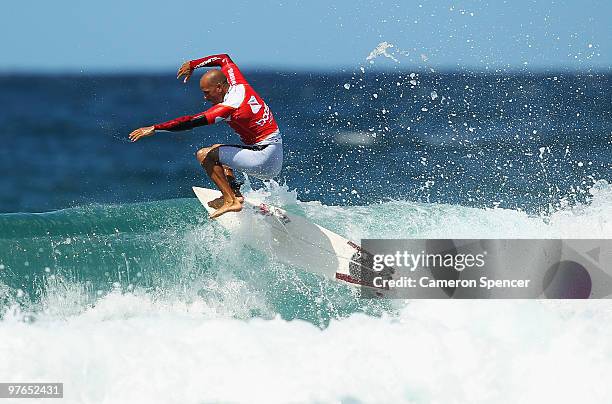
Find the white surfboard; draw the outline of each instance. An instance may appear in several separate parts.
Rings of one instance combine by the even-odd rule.
[[[241,212],[229,212],[215,219],[226,228],[233,232],[249,236],[244,238],[247,243],[255,248],[268,253],[280,261],[352,286],[367,286],[360,290],[366,294],[385,295],[386,289],[370,287],[372,277],[382,275],[360,265],[362,250],[358,244],[347,239],[298,215],[291,214],[282,209],[266,204],[254,197],[246,197]],[[212,200],[221,196],[219,191],[205,188],[193,187],[194,192],[199,200],[210,214],[214,211],[207,203]]]

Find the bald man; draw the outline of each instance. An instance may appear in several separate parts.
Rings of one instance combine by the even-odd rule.
[[[211,179],[222,193],[222,197],[209,202],[208,205],[216,209],[209,217],[214,218],[228,212],[241,211],[243,199],[239,189],[241,184],[236,181],[233,170],[237,170],[261,179],[270,179],[278,175],[282,167],[283,158],[282,139],[278,126],[269,107],[248,83],[236,65],[226,53],[185,62],[178,70],[177,78],[184,77],[184,82],[188,81],[196,68],[217,66],[222,69],[210,70],[203,75],[200,81],[200,87],[206,100],[214,105],[207,110],[196,114],[181,117],[162,123],[137,129],[130,133],[129,138],[133,142],[161,131],[180,131],[224,121],[239,135],[242,143],[233,145],[217,144],[200,149],[196,153],[196,158]]]

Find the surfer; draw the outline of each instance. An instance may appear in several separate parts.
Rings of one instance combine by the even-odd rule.
[[[129,138],[133,143],[143,137],[151,136],[158,131],[180,131],[224,121],[239,135],[242,144],[216,144],[199,149],[195,157],[223,195],[207,204],[216,210],[209,217],[215,218],[227,212],[241,211],[243,199],[240,190],[240,184],[235,178],[233,170],[237,170],[261,179],[270,179],[278,175],[282,167],[283,156],[282,139],[278,126],[269,107],[248,83],[236,65],[226,53],[184,62],[178,71],[177,79],[184,77],[184,82],[188,81],[196,68],[217,66],[221,68],[207,71],[201,78],[200,87],[206,100],[214,104],[211,108],[197,114],[184,116],[165,122],[137,129],[130,133]]]

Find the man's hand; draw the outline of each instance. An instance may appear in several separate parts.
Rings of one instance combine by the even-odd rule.
[[[177,73],[177,78],[178,80],[181,76],[185,76],[183,80],[185,84],[189,79],[190,78],[193,71],[190,66],[190,62],[186,60],[179,69]]]
[[[134,142],[140,139],[140,138],[150,136],[154,134],[155,132],[154,126],[147,126],[149,127],[144,127],[137,129],[130,133],[129,138],[132,142]]]

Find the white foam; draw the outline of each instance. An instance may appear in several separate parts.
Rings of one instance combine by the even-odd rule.
[[[549,238],[612,238],[612,185],[600,180],[590,190],[592,197],[590,202],[560,209],[548,216],[532,216],[522,211],[498,208],[484,209],[442,204],[431,204],[402,201],[385,202],[378,205],[341,207],[335,206],[322,208],[319,202],[311,202],[303,204],[304,210],[310,219],[350,239],[357,240],[364,238]]]
[[[237,254],[239,240],[226,240],[216,226],[201,226],[189,231],[179,244],[184,259],[175,270],[178,277],[188,276],[203,256],[216,262],[216,276],[178,284],[160,295],[139,289],[126,294],[116,289],[87,306],[91,290],[51,277],[41,301],[44,310],[32,317],[13,306],[0,322],[0,381],[64,381],[66,403],[268,402],[467,402],[584,401],[584,391],[588,391],[589,402],[609,402],[609,390],[600,377],[612,371],[612,347],[607,341],[612,329],[612,311],[608,301],[460,301],[430,300],[395,302],[393,314],[380,318],[356,313],[345,319],[333,319],[323,330],[302,320],[286,321],[275,317],[267,295],[270,291],[263,269]],[[355,240],[367,237],[478,237],[611,237],[611,185],[600,181],[591,189],[592,201],[559,210],[548,217],[532,217],[523,212],[505,209],[485,209],[394,201],[372,206],[326,207],[317,202],[300,203],[288,186],[271,183],[264,189],[250,192],[266,200],[297,205],[310,219]],[[303,294],[318,293],[317,305],[325,299],[343,299],[342,293],[331,295],[314,287]],[[244,280],[233,276],[232,268],[248,272]],[[252,319],[252,310],[258,310],[260,318]],[[199,288],[207,292],[201,295],[193,292]],[[291,304],[300,304],[293,295]]]
[[[545,401],[580,402],[585,391],[589,391],[589,402],[606,402],[610,395],[600,377],[612,371],[612,347],[606,342],[612,330],[612,312],[607,301],[561,302],[566,304],[530,301],[414,301],[403,309],[397,317],[376,318],[357,314],[343,320],[334,320],[323,330],[303,321],[266,320],[256,319],[247,321],[206,317],[186,307],[172,307],[160,312],[142,297],[112,295],[85,314],[62,321],[41,319],[31,325],[8,318],[0,324],[0,378],[4,381],[62,381],[64,385],[65,403],[165,403],[170,402],[193,403],[225,401],[236,402],[335,402],[352,399],[364,402],[504,402]]]
[[[288,205],[294,205],[298,203],[298,197],[296,189],[290,190],[287,184],[280,184],[274,180],[264,181],[264,187],[256,190],[251,189],[250,186],[242,193],[248,198],[254,201],[260,201],[280,207]]]

